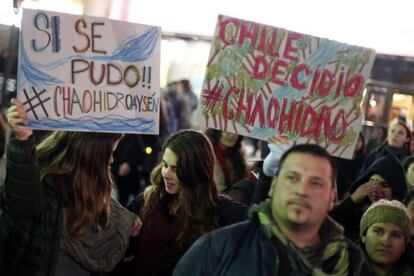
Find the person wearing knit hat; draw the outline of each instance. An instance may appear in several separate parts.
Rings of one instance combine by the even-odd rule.
[[[411,216],[404,204],[396,200],[389,200],[381,199],[370,206],[366,211],[362,217],[360,224],[360,235],[362,236],[366,234],[367,229],[371,226],[376,223],[391,223],[396,225],[402,229],[407,243],[411,235]]]
[[[363,271],[373,270],[374,275],[413,275],[414,270],[409,261],[406,251],[408,243],[411,237],[411,217],[406,207],[401,203],[395,200],[389,201],[390,200],[381,199],[370,206],[363,215],[360,224],[361,247],[367,256]]]
[[[411,239],[409,243],[408,249],[413,257],[414,260],[414,191],[412,191],[407,197],[405,203],[409,212],[411,216],[412,230],[412,234]]]
[[[408,190],[412,193],[414,193],[414,154],[405,159],[403,165],[406,177],[407,184]]]

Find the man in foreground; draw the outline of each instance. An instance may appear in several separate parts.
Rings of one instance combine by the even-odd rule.
[[[344,238],[342,228],[327,216],[334,203],[336,195],[335,182],[335,169],[329,154],[319,146],[307,144],[294,146],[284,153],[281,159],[278,174],[274,177],[268,200],[252,207],[249,220],[214,231],[201,237],[187,252],[178,263],[174,271],[174,276],[187,275],[323,275],[329,274],[336,275],[358,275],[363,257],[359,249],[349,241]]]

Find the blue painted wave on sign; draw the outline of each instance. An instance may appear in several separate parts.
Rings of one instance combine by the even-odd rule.
[[[80,55],[73,55],[48,64],[41,64],[37,65],[50,70],[60,66],[76,58],[87,60],[102,61],[112,61],[135,62],[143,61],[148,59],[152,57],[155,48],[159,39],[160,32],[158,27],[151,27],[142,34],[138,36],[133,36],[127,39],[120,43],[116,49],[109,55],[92,56]]]
[[[57,129],[80,130],[102,132],[108,131],[109,132],[136,132],[150,134],[157,134],[155,127],[157,122],[153,119],[143,118],[128,118],[117,115],[108,115],[108,116],[97,118],[90,116],[84,116],[76,119],[66,118],[57,119],[45,118],[37,120],[29,119],[28,126],[32,128],[45,129]]]
[[[27,82],[31,85],[38,87],[41,85],[49,85],[60,84],[64,82],[57,78],[53,77],[39,69],[43,66],[39,66],[39,64],[33,63],[29,59],[25,49],[24,44],[22,40],[23,34],[20,35],[20,41],[19,62],[19,84],[21,88],[25,84],[22,82]]]

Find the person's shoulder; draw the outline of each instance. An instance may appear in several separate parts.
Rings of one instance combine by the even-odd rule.
[[[219,214],[219,222],[220,226],[224,226],[245,220],[247,217],[248,208],[247,206],[243,204],[233,200],[229,197],[224,195],[219,195],[217,202],[217,206]]]
[[[213,275],[224,274],[224,270],[228,275],[255,275],[253,274],[240,273],[240,263],[255,257],[256,251],[250,249],[254,243],[254,239],[257,235],[256,226],[259,224],[253,220],[247,220],[242,222],[228,226],[216,229],[211,232],[207,233],[197,240],[181,259],[175,268],[173,276],[184,275]],[[234,274],[236,270],[238,273]]]
[[[230,225],[218,228],[210,232],[205,234],[197,240],[194,246],[200,248],[207,247],[213,252],[217,251],[218,252],[224,248],[228,251],[231,251],[231,247],[234,246],[239,245],[241,242],[251,231],[248,231],[254,226],[254,222],[250,220],[247,220]]]
[[[364,255],[361,249],[356,242],[346,237],[344,237],[338,240],[342,244],[341,247],[346,249],[348,253],[349,259],[353,266],[357,265],[361,265],[361,264],[364,259]]]
[[[343,241],[346,244],[348,253],[348,257],[349,267],[352,271],[349,271],[349,275],[371,275],[362,273],[363,269],[363,266],[366,261],[365,256],[363,252],[359,246],[348,238],[344,238]]]
[[[247,208],[247,206],[241,203],[234,200],[228,196],[226,195],[220,194],[217,199],[217,203],[219,208],[226,208],[230,207],[243,208]]]
[[[366,162],[370,162],[372,163],[381,153],[382,151],[383,150],[378,147],[379,148],[376,148],[369,153],[366,158]]]
[[[342,240],[343,243],[346,244],[347,248],[352,252],[355,252],[357,254],[361,254],[362,256],[362,252],[360,248],[355,242],[348,238],[344,237]]]
[[[211,232],[210,232],[212,236],[219,236],[225,234],[230,234],[234,232],[239,232],[242,230],[246,230],[251,227],[254,223],[253,221],[249,219],[250,220],[246,220],[226,226],[216,229]]]
[[[244,237],[246,232],[244,229],[249,226],[249,221],[245,221],[233,225],[217,229],[207,233],[200,237],[187,251],[179,261],[175,267],[173,276],[184,275],[214,275],[218,268],[227,260],[232,259],[231,256],[236,256],[239,252],[240,241],[245,241]]]
[[[127,207],[128,210],[136,214],[138,214],[141,209],[144,205],[144,192],[142,192],[136,196],[133,200]]]

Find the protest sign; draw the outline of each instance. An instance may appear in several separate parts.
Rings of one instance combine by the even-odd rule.
[[[269,141],[278,136],[286,136],[292,143],[318,143],[334,155],[346,158],[351,158],[362,122],[363,116],[360,106],[366,81],[369,76],[375,56],[374,50],[354,46],[245,20],[220,15],[217,22],[199,105],[196,115],[196,123],[203,127],[209,127]]]
[[[28,126],[35,129],[53,129],[83,131],[140,133],[149,134],[159,134],[159,112],[160,106],[159,83],[160,49],[160,29],[156,27],[92,17],[59,13],[47,11],[24,9],[23,14],[19,48],[18,87],[18,99],[23,103],[29,119]]]

